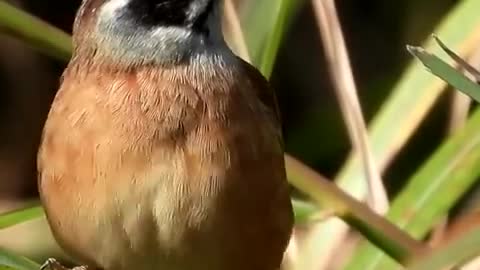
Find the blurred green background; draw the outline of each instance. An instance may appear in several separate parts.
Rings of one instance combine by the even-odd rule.
[[[292,0],[289,6],[287,23],[270,80],[277,94],[282,114],[287,151],[329,178],[336,178],[352,148],[329,75],[320,35],[310,1]],[[361,104],[367,123],[377,114],[413,58],[405,49],[405,44],[418,44],[423,42],[449,11],[462,1],[445,0],[363,1],[349,1],[341,0],[336,2],[350,55]],[[36,198],[36,153],[42,127],[52,99],[58,86],[58,80],[65,63],[38,53],[26,44],[0,32],[0,210],[12,209],[20,202]],[[389,194],[393,197],[439,146],[447,136],[452,92],[445,92],[427,117],[415,131],[412,137],[383,175]],[[41,1],[24,0],[20,1],[7,1],[70,33],[74,15],[80,1],[45,0]],[[40,244],[42,239],[49,239],[46,228],[42,225],[39,230],[29,230],[28,224],[0,232],[0,247],[4,246],[39,260],[52,255],[51,250],[43,245],[41,249],[31,245],[32,241]],[[268,25],[270,18],[266,15],[264,21],[250,18],[260,6],[276,6],[270,2],[279,0],[236,0],[243,28],[261,30],[245,33],[251,52],[259,51],[266,33],[261,32],[264,23]],[[23,237],[16,237],[21,232]]]

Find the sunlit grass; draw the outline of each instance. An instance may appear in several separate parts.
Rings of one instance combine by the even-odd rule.
[[[335,185],[299,161],[287,156],[287,171],[291,184],[307,196],[308,200],[293,199],[297,224],[302,226],[317,224],[315,234],[307,234],[308,246],[299,246],[297,261],[318,259],[322,254],[334,254],[344,243],[332,240],[352,229],[361,233],[371,243],[363,242],[357,246],[349,262],[343,269],[359,270],[372,269],[385,270],[398,268],[398,263],[436,263],[438,257],[420,241],[451,209],[480,176],[480,138],[477,131],[480,124],[480,112],[476,110],[463,127],[448,137],[425,164],[420,164],[419,168],[396,198],[389,202],[392,206],[385,219],[377,215],[366,206],[341,191],[339,186],[358,199],[364,199],[366,195],[365,167],[361,165],[359,155],[352,155],[340,172]],[[368,141],[372,146],[373,157],[379,165],[380,173],[384,172],[415,131],[446,87],[446,83],[425,72],[425,67],[415,61],[409,65],[369,127]],[[288,0],[259,0],[249,4],[240,17],[251,61],[268,78],[272,73],[278,52],[292,19],[302,1]],[[69,36],[26,13],[12,7],[5,2],[0,2],[0,30],[21,39],[43,53],[59,60],[67,61],[71,53],[71,42]],[[480,10],[480,3],[476,0],[463,0],[457,5],[435,30],[438,34],[462,55],[467,55],[480,44],[480,18],[475,11]],[[0,230],[42,216],[40,206],[0,215]],[[37,269],[37,264],[19,255],[0,250],[0,270],[2,265],[24,270]],[[475,84],[466,82],[460,84],[447,80],[474,98],[480,98],[480,91]],[[337,227],[341,222],[337,219],[317,220],[325,212],[330,212],[347,223],[350,227]],[[436,54],[442,53],[430,40],[424,44],[427,49]],[[473,243],[460,241],[452,243],[457,251]],[[436,63],[444,73],[436,75],[455,74],[454,70]],[[314,270],[307,264],[294,264],[297,270]],[[457,254],[445,263],[457,263],[454,259],[463,257]],[[424,261],[417,260],[417,255],[429,254]],[[448,254],[446,247],[438,254]]]

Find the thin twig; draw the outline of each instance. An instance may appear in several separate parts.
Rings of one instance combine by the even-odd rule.
[[[333,0],[314,0],[313,4],[319,28],[322,34],[322,38],[326,53],[329,65],[330,73],[335,85],[336,92],[354,150],[361,154],[363,164],[370,193],[369,201],[372,208],[378,213],[383,214],[388,210],[389,204],[387,195],[376,163],[370,148],[367,130],[357,93],[348,54],[334,2]]]

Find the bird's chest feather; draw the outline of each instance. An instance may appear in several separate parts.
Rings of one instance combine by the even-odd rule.
[[[204,258],[216,258],[207,253],[218,254],[229,233],[223,230],[235,221],[217,216],[233,202],[228,197],[234,189],[247,194],[241,181],[254,180],[255,176],[246,170],[248,165],[256,166],[271,165],[268,154],[281,154],[276,136],[277,130],[268,125],[268,118],[258,117],[257,108],[248,95],[239,91],[226,82],[214,85],[204,78],[198,86],[171,74],[153,75],[146,72],[112,78],[100,78],[82,83],[84,89],[74,89],[66,84],[55,101],[46,124],[43,143],[39,158],[41,173],[40,181],[41,191],[59,194],[56,198],[43,199],[47,210],[53,229],[63,245],[74,253],[79,253],[75,249],[83,250],[79,256],[111,269],[118,268],[152,269],[154,265],[170,265],[170,269],[186,269],[188,263],[198,263]],[[215,262],[204,263],[214,270]],[[46,166],[46,159],[56,161]],[[70,231],[79,231],[71,236]],[[64,207],[72,208],[68,213]],[[260,199],[265,194],[257,194]]]

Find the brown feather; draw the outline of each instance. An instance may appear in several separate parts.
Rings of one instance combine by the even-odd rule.
[[[60,244],[84,263],[109,270],[152,269],[187,270],[273,270],[278,269],[291,232],[293,219],[284,166],[282,139],[275,101],[269,92],[268,82],[253,68],[241,60],[225,68],[194,70],[190,65],[170,67],[141,66],[133,68],[120,68],[97,56],[79,55],[70,62],[46,123],[39,155],[39,187],[51,228]]]

